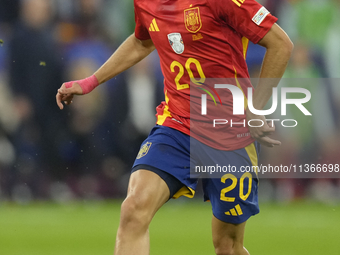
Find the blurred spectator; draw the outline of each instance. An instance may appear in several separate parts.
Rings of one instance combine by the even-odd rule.
[[[74,42],[78,40],[87,39],[99,39],[102,41],[108,37],[104,31],[103,27],[100,20],[102,7],[104,2],[103,0],[81,0],[77,1],[59,0],[54,0],[54,8],[56,11],[56,16],[58,21],[57,26],[57,33],[59,42],[64,43],[70,43]]]
[[[128,151],[131,147],[126,148],[129,144],[122,136],[123,124],[127,116],[128,107],[127,92],[127,88],[125,80],[125,75],[123,74],[101,85],[88,95],[76,98],[73,104],[68,107],[70,110],[70,118],[68,122],[67,128],[70,132],[60,148],[60,153],[68,166],[63,172],[74,192],[81,196],[89,198],[95,198],[122,195],[125,191],[120,183],[120,178],[129,172],[129,168],[131,164],[131,155]],[[75,43],[69,45],[65,51],[65,80],[76,80],[93,74],[110,55],[113,51],[100,41],[83,38]],[[116,172],[112,173],[112,169]]]
[[[102,12],[101,23],[112,42],[122,42],[130,35],[134,32],[134,25],[135,27],[134,18],[134,12],[130,11],[134,9],[133,1],[105,1],[102,6]]]
[[[314,160],[319,152],[316,148],[325,131],[325,127],[321,123],[329,123],[327,131],[332,132],[332,119],[330,115],[330,107],[328,103],[326,90],[327,85],[320,80],[321,74],[317,66],[313,60],[313,53],[310,46],[306,43],[301,41],[295,43],[295,48],[289,65],[284,76],[281,86],[286,87],[297,87],[304,88],[310,91],[313,99],[303,105],[313,114],[313,117],[306,116],[296,107],[292,107],[288,108],[287,116],[298,121],[298,127],[296,128],[287,130],[287,128],[282,131],[286,131],[285,137],[289,137],[294,140],[293,143],[295,143],[294,149],[299,156],[299,163],[308,162]],[[299,96],[290,95],[289,98],[299,98]],[[324,104],[320,105],[318,100],[322,100]],[[317,98],[313,95],[318,95]]]
[[[340,128],[340,71],[339,73],[340,67],[340,48],[338,43],[340,39],[340,1],[338,1],[337,12],[336,18],[332,24],[329,28],[327,32],[327,37],[325,38],[326,46],[325,58],[326,60],[326,65],[328,72],[329,77],[333,79],[330,80],[331,88],[331,93],[333,96],[334,101],[333,106],[333,111],[338,129]]]
[[[14,142],[17,149],[17,162],[14,174],[18,174],[17,179],[19,179],[23,170],[26,174],[23,181],[36,182],[41,175],[41,171],[45,171],[57,173],[60,166],[60,160],[57,153],[58,135],[62,129],[65,119],[55,106],[54,100],[50,100],[55,97],[56,89],[61,85],[61,77],[62,71],[60,62],[61,58],[58,55],[58,49],[53,36],[53,27],[50,23],[53,14],[49,0],[27,0],[21,1],[20,20],[15,24],[11,41],[9,43],[9,78],[10,86],[15,96],[16,107],[20,117],[20,126],[15,136]],[[40,195],[41,191],[37,186],[31,183],[31,188],[34,189],[34,195]],[[25,166],[26,170],[22,169]]]
[[[287,0],[285,1],[280,1],[282,5],[278,14],[279,19],[279,23],[288,34],[293,41],[294,42],[302,41],[308,44],[313,53],[313,60],[316,64],[320,74],[323,77],[327,77],[328,73],[325,65],[324,52],[326,48],[326,44],[327,28],[336,20],[337,14],[337,8],[334,0]]]
[[[324,40],[326,44],[326,53],[327,67],[329,72],[329,76],[332,78],[340,78],[340,72],[339,74],[340,66],[340,50],[339,43],[338,43],[340,39],[340,1],[339,1],[336,9],[336,13],[337,13],[336,17],[331,25],[327,27],[326,31],[326,35],[327,35]],[[338,94],[339,98],[340,96],[339,91]]]
[[[153,61],[157,59],[154,53],[133,67],[128,72],[126,97],[127,103],[127,112],[125,121],[122,124],[121,134],[122,138],[122,147],[126,153],[126,158],[131,166],[133,162],[141,144],[147,136],[156,122],[155,111],[156,106],[164,99],[164,95],[160,97],[160,91],[162,83],[159,83],[156,78],[154,73],[154,69],[150,67]]]
[[[5,60],[7,59],[6,55],[8,46],[7,40],[0,30],[0,37],[5,41],[4,45],[0,49],[0,199],[2,194],[5,197],[9,197],[10,184],[10,180],[9,180],[11,168],[15,161],[16,152],[12,141],[14,134],[18,127],[19,121],[18,114],[16,114],[14,102],[12,93],[8,86],[8,80],[7,73],[5,67]]]
[[[272,0],[269,2],[271,2],[273,6],[277,6],[281,7],[275,10],[277,10],[278,23],[286,32],[289,36],[292,41],[294,42],[299,39],[298,28],[297,24],[298,20],[298,11],[295,4],[302,0],[284,0],[280,1]]]

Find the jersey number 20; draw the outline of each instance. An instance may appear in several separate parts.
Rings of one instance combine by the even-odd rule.
[[[202,69],[202,67],[200,63],[197,59],[193,58],[189,58],[186,62],[185,64],[185,68],[192,82],[198,85],[202,85],[202,83],[204,83],[206,78]],[[189,88],[189,84],[181,84],[180,81],[183,76],[185,72],[183,65],[177,61],[173,61],[170,66],[171,73],[172,72],[176,72],[175,68],[177,67],[178,71],[178,73],[175,79],[177,90],[180,90]],[[191,64],[194,64],[200,77],[199,79],[195,78],[191,69]]]

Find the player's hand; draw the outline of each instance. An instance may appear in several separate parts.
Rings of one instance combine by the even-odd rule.
[[[265,117],[263,116],[256,115],[247,110],[246,112],[246,116],[247,122],[250,120],[255,120],[251,122],[251,126],[258,126],[260,127],[255,127],[248,126],[250,131],[251,136],[263,145],[269,147],[273,147],[277,145],[281,145],[281,141],[275,140],[269,137],[275,130],[275,126],[273,122],[268,124]],[[254,121],[257,120],[262,120],[262,122],[260,121]]]
[[[65,105],[68,105],[72,103],[73,96],[76,95],[82,95],[83,93],[82,89],[78,83],[76,82],[71,83],[73,84],[67,83],[63,83],[61,87],[59,88],[57,93],[56,96],[56,101],[58,106],[61,110],[64,108],[63,101]]]

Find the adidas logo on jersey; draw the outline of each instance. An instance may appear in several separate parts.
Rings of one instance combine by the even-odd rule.
[[[160,31],[155,18],[151,21],[153,22],[150,24],[149,31],[156,31],[156,32]]]
[[[243,214],[243,213],[239,204],[238,204],[235,206],[236,207],[231,209],[227,212],[225,212],[226,215],[239,216]]]

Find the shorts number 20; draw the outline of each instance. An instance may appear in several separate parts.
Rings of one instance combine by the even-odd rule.
[[[249,196],[251,192],[252,184],[252,177],[251,173],[247,172],[243,174],[239,180],[240,183],[239,188],[239,197],[243,200],[245,201]],[[220,199],[220,200],[228,202],[233,202],[235,201],[235,197],[227,197],[226,194],[227,193],[235,188],[237,185],[238,180],[234,175],[230,174],[225,174],[221,179],[221,183],[225,183],[227,179],[231,179],[232,183],[227,187],[221,190]],[[247,177],[248,181],[248,189],[246,194],[244,194],[244,182]]]

